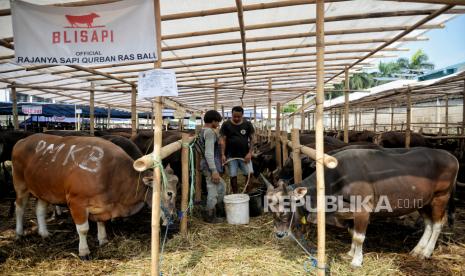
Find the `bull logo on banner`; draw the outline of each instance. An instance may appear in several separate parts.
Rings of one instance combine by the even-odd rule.
[[[100,17],[98,14],[94,13],[89,13],[91,14],[81,15],[65,15],[67,21],[72,25],[64,28],[101,28],[106,26],[102,25],[104,26],[93,26],[93,23],[94,19]],[[86,27],[79,26],[78,24],[84,24]]]

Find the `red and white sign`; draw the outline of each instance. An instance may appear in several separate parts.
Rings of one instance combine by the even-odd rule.
[[[78,7],[58,7],[32,4],[17,0],[13,0],[11,4],[15,49],[16,64],[111,64],[135,61],[151,61],[156,60],[156,39],[153,0],[127,0],[106,4]]]
[[[22,112],[23,114],[34,115],[38,115],[42,114],[42,106],[40,105],[22,105]]]

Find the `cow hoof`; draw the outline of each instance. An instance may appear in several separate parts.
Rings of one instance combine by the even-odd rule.
[[[362,266],[362,261],[360,260],[352,260],[351,265],[353,267],[358,268]]]
[[[99,240],[99,246],[103,246],[107,244],[109,241],[106,239],[102,240]]]
[[[15,237],[16,242],[17,241],[21,241],[23,239],[24,235],[22,235],[16,234]]]
[[[89,261],[90,260],[90,256],[88,255],[84,255],[86,256],[79,256],[80,260],[85,261]]]
[[[50,233],[48,231],[46,232],[39,232],[39,235],[44,239],[46,239],[50,237]]]
[[[410,254],[412,256],[420,259],[424,259],[426,257],[423,254],[421,249],[419,250],[417,250],[415,249],[411,251]]]

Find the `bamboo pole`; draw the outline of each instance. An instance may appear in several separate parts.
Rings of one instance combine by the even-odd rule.
[[[377,117],[378,107],[377,109],[376,104],[375,102],[374,112],[374,116],[373,127],[375,133],[377,130]]]
[[[214,110],[218,110],[218,81],[216,78],[214,81],[214,104],[213,108]]]
[[[151,276],[160,276],[160,271],[159,263],[160,257],[160,220],[161,188],[161,172],[159,167],[154,167],[154,178],[152,198],[151,234]],[[162,107],[163,101],[162,97],[156,97],[153,103],[154,114],[153,115],[155,120],[154,135],[154,147],[153,158],[160,158],[157,162],[161,162],[162,131]],[[154,8],[156,36],[157,55],[158,59],[154,64],[154,68],[160,68],[162,63],[161,42],[161,23],[160,0],[154,0]]]
[[[27,88],[37,90],[47,89],[52,90],[74,91],[84,91],[89,92],[93,90],[95,92],[108,92],[121,93],[129,93],[132,91],[125,89],[100,89],[94,88],[92,89],[88,87],[75,87],[55,86],[36,85],[20,84],[15,84],[13,85],[17,88]],[[56,81],[58,80],[53,80]]]
[[[272,80],[270,79],[268,79],[268,128],[271,129],[271,112],[272,94]],[[465,114],[464,117],[465,119]]]
[[[244,20],[243,9],[242,1],[240,0],[236,0],[237,13],[238,17],[239,24],[240,30],[240,40],[242,48],[242,58],[243,66],[242,70],[243,80],[244,85],[246,83],[247,69],[248,69],[247,64],[247,59],[246,52],[247,54],[246,41],[246,37]]]
[[[254,99],[254,104],[253,108],[254,112],[254,123],[256,129],[257,126],[257,109],[256,102]]]
[[[359,118],[358,122],[359,126],[358,130],[361,131],[362,131],[362,109],[360,109],[359,114],[358,113]]]
[[[325,46],[324,35],[324,0],[317,0],[316,5],[316,17],[317,65],[316,116],[316,157],[317,199],[317,237],[318,235],[317,242],[318,247],[317,252],[317,276],[324,276],[326,271],[325,237],[325,187],[324,167],[321,161],[324,157],[323,120],[324,96],[324,50]]]
[[[137,93],[136,86],[134,85],[130,88],[132,88],[131,97],[131,136],[134,137],[137,135],[137,128],[136,124],[137,118],[137,111],[136,107]]]
[[[14,130],[18,130],[19,128],[18,115],[17,98],[16,87],[12,86],[14,87],[11,87],[12,101],[12,108],[13,120],[13,124]]]
[[[280,127],[280,112],[281,106],[280,108],[280,103],[277,103],[276,110],[276,119],[275,126],[276,124],[275,131],[275,142],[276,164],[278,168],[282,168],[282,158],[281,153],[282,155],[281,149],[281,145],[280,132],[281,134]]]
[[[449,130],[448,131],[449,126],[449,101],[447,93],[445,96],[445,134],[447,137]]]
[[[390,130],[393,131],[394,129],[394,108],[392,103],[390,106],[391,117],[390,115]]]
[[[307,115],[308,125],[308,129],[311,130],[313,129],[312,120],[312,113],[309,112]]]
[[[108,105],[107,108],[107,129],[110,129],[111,117],[111,105]]]
[[[406,114],[407,118],[406,119],[407,123],[405,137],[405,148],[410,148],[411,136],[411,92],[410,87],[407,91],[407,116]]]
[[[344,83],[345,87],[344,96],[344,142],[347,143],[349,142],[349,92],[350,88],[349,79],[349,70],[347,66],[345,68],[345,79]]]
[[[305,120],[304,116],[305,112],[305,109],[302,108],[300,117],[301,121],[301,125],[300,129],[303,131],[305,128]],[[301,103],[302,107],[305,103],[305,95],[302,95],[302,105]]]
[[[332,131],[333,127],[333,109],[330,109],[329,112],[329,118],[330,122],[329,129],[331,129]]]
[[[222,105],[221,107],[222,117],[224,121],[225,118],[224,105]]]
[[[300,155],[301,151],[300,138],[300,134],[299,129],[293,129],[291,130],[292,152],[293,163],[294,177],[294,183],[297,184],[301,184],[302,182],[302,168]]]
[[[289,156],[288,149],[288,136],[286,131],[281,131],[281,137],[282,147],[283,157],[282,155],[283,161],[283,165],[285,164]]]
[[[189,198],[189,166],[188,168],[189,160],[189,146],[188,148],[189,140],[189,134],[183,132],[182,137],[182,150],[181,154],[182,172],[182,193],[181,210],[183,214],[181,221],[181,225],[180,229],[181,233],[184,237],[187,236],[187,214],[188,214],[187,210]]]
[[[90,135],[93,136],[94,136],[94,129],[95,119],[94,112],[95,114],[94,103],[94,92],[92,89],[90,92],[90,106],[89,111],[90,129]],[[92,81],[91,83],[91,89],[95,88],[94,87],[94,83]]]

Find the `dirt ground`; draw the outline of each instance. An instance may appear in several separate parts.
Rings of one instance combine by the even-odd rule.
[[[67,214],[62,218],[48,222],[52,237],[44,240],[36,233],[35,212],[32,208],[35,203],[31,199],[25,221],[26,236],[21,241],[15,241],[15,218],[7,218],[8,202],[4,201],[0,202],[0,275],[148,275],[150,271],[150,214],[148,210],[126,219],[118,219],[107,223],[107,227],[110,243],[99,249],[96,234],[96,224],[92,223],[88,238],[91,255],[91,261],[82,261],[77,257],[78,243],[78,236],[71,219]],[[303,265],[307,258],[305,254],[292,240],[279,241],[274,238],[271,215],[267,214],[261,217],[251,218],[251,224],[244,226],[233,226],[226,224],[209,225],[196,218],[191,219],[189,226],[189,234],[185,239],[176,233],[166,242],[162,263],[162,275],[308,275]],[[395,222],[377,221],[370,224],[364,246],[364,263],[362,268],[355,269],[350,266],[350,260],[345,254],[350,248],[350,238],[346,230],[327,227],[327,254],[332,275],[465,275],[465,204],[459,202],[454,229],[445,226],[431,260],[421,260],[411,257],[408,253],[418,241],[423,230]],[[314,226],[308,236],[309,245],[315,248],[316,230]],[[314,274],[314,269],[308,273]]]

